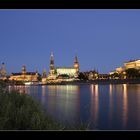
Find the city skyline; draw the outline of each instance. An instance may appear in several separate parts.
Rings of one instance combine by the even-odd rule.
[[[0,55],[0,63],[4,62],[7,70],[9,74],[13,72],[17,72],[21,71],[22,66],[24,63],[29,71],[34,71],[38,70],[41,74],[44,68],[49,72],[49,67],[50,55],[53,51],[55,62],[55,66],[73,66],[74,57],[76,53],[77,54],[79,62],[80,71],[84,71],[96,69],[101,73],[108,73],[113,70],[117,67],[122,66],[124,61],[128,61],[132,59],[139,59],[140,45],[139,39],[140,31],[139,24],[140,26],[140,10],[0,10],[0,17],[1,21],[0,26],[0,44],[1,48]]]

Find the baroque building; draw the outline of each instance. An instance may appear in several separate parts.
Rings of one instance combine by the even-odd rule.
[[[22,67],[22,72],[20,73],[12,73],[10,76],[9,80],[22,81],[26,82],[24,81],[28,82],[26,81],[30,82],[34,82],[38,81],[38,74],[39,76],[38,72],[28,72],[26,71],[26,67],[24,64]]]
[[[124,61],[124,66],[123,67],[119,67],[115,69],[115,71],[109,73],[111,74],[116,72],[117,73],[121,73],[128,69],[133,68],[139,70],[140,70],[140,59],[136,59],[138,60],[132,60],[125,62]]]
[[[125,79],[126,79],[126,72],[125,71],[132,68],[132,69],[136,69],[139,70],[140,73],[140,59],[135,59],[137,60],[131,60],[123,63],[125,64],[121,67],[116,68],[115,70],[110,72],[109,75],[110,73],[110,78],[112,74],[113,75],[116,74],[116,73],[121,75],[120,78]]]
[[[51,52],[50,63],[50,71],[48,77],[48,79],[68,79],[73,78],[73,79],[78,77],[79,71],[79,65],[77,56],[76,55],[74,59],[74,63],[73,67],[56,67],[55,69],[54,62],[54,57],[52,53]]]

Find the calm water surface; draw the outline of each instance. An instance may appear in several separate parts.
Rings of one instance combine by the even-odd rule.
[[[57,120],[67,125],[72,125],[80,123],[85,123],[89,124],[89,129],[104,130],[140,130],[140,84],[135,84],[105,85],[94,85],[54,85],[32,86],[16,86],[15,88],[22,92],[26,93],[30,95],[37,101],[42,105],[46,112],[52,116]]]

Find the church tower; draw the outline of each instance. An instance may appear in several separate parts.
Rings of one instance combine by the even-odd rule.
[[[26,66],[24,64],[22,67],[22,75],[26,75]]]
[[[53,53],[51,53],[50,62],[50,74],[54,74],[54,70],[55,72],[54,67],[54,58]]]
[[[74,61],[74,67],[76,70],[77,75],[79,72],[79,65],[77,56],[76,54]]]

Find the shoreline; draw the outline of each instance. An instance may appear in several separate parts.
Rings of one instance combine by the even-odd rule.
[[[104,79],[100,80],[95,80],[81,81],[64,82],[58,83],[53,83],[39,84],[41,83],[37,84],[26,85],[24,84],[7,84],[12,86],[14,85],[19,86],[17,85],[22,86],[20,85],[29,86],[36,86],[51,85],[84,85],[97,84],[101,85],[116,84],[140,84],[140,79]]]

